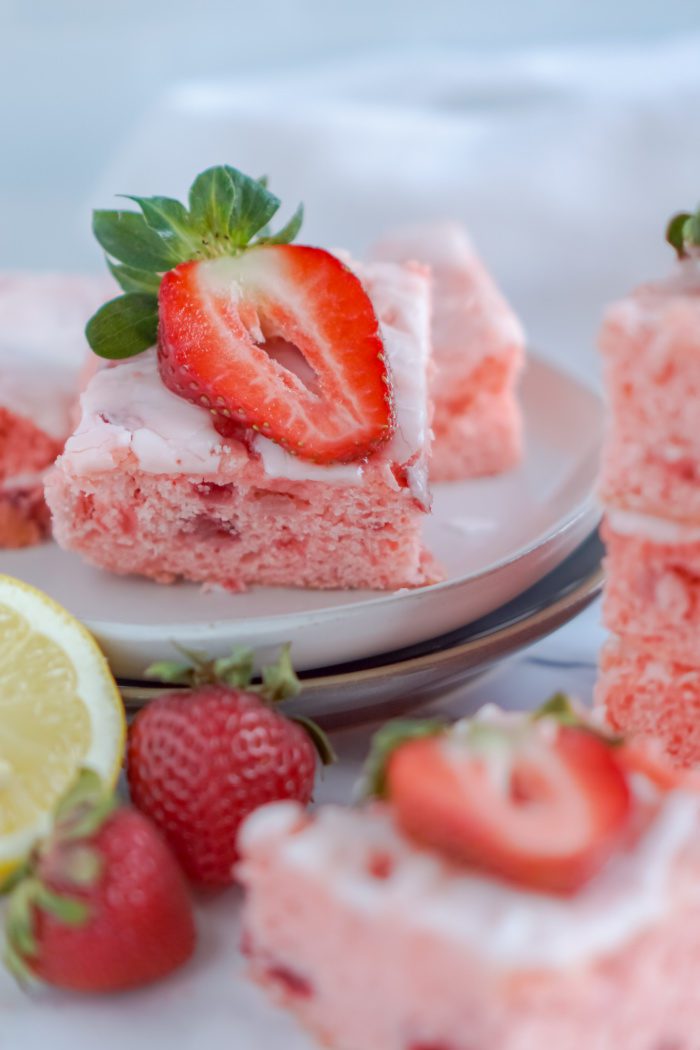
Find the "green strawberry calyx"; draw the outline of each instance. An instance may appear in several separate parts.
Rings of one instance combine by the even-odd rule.
[[[370,749],[358,787],[357,794],[359,798],[386,798],[388,794],[387,771],[391,756],[405,744],[412,741],[445,734],[449,731],[449,724],[439,720],[415,719],[397,719],[387,723],[374,734]]]
[[[37,961],[39,947],[36,932],[36,912],[46,912],[66,926],[82,926],[90,919],[90,906],[79,894],[98,883],[103,870],[102,857],[90,842],[118,805],[114,795],[106,791],[97,773],[89,769],[82,769],[75,781],[59,802],[54,812],[53,828],[47,837],[35,846],[26,860],[0,886],[0,892],[8,895],[5,929],[6,934],[4,960],[9,971],[23,986],[33,981],[32,961]],[[62,888],[60,892],[53,888],[58,885]]]
[[[680,260],[700,256],[700,208],[693,213],[684,212],[674,215],[669,222],[666,229],[666,240],[676,251]]]
[[[188,662],[162,661],[151,665],[145,672],[148,678],[170,685],[184,685],[193,690],[200,686],[222,684],[234,689],[256,694],[265,703],[273,705],[296,698],[302,690],[302,685],[294,670],[291,658],[291,644],[281,646],[277,662],[262,667],[260,682],[255,682],[255,655],[252,649],[244,646],[235,646],[230,655],[222,658],[210,659],[206,653],[196,652],[177,646],[186,658]],[[332,764],[336,759],[331,743],[325,732],[313,721],[305,716],[296,714],[287,717],[304,728],[310,737],[324,766]]]
[[[87,323],[86,332],[88,343],[97,355],[112,360],[129,358],[151,348],[156,343],[158,324],[158,292],[163,274],[184,262],[236,255],[250,247],[292,243],[303,223],[303,205],[299,206],[288,222],[275,235],[270,232],[269,223],[281,206],[280,199],[268,190],[266,178],[255,179],[227,164],[208,168],[196,177],[189,191],[187,207],[178,200],[162,196],[146,197],[126,195],[141,210],[96,210],[93,214],[93,233],[106,254],[108,267],[125,294],[105,303]]]

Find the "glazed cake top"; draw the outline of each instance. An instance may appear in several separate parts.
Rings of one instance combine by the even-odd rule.
[[[92,378],[81,399],[82,420],[67,444],[61,465],[75,475],[117,469],[126,457],[139,469],[149,473],[187,473],[210,474],[242,468],[251,458],[245,447],[218,434],[207,409],[184,400],[167,389],[159,378],[155,349],[132,359],[101,370]],[[429,414],[427,376],[430,353],[429,319],[430,309],[429,277],[421,266],[381,263],[352,265],[364,283],[379,318],[386,356],[392,374],[397,428],[389,442],[366,462],[324,466],[300,460],[258,433],[252,445],[268,477],[343,484],[362,484],[369,465],[386,467],[386,481],[398,488],[389,466],[412,464],[412,485],[425,485],[425,454],[429,441]],[[303,374],[305,362],[291,350],[287,356],[276,353],[277,364]]]

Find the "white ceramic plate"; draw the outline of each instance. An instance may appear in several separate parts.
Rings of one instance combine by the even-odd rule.
[[[548,635],[580,614],[600,593],[603,582],[602,561],[604,550],[597,531],[558,567],[516,598],[488,615],[445,635],[396,651],[341,665],[302,673],[303,690],[300,697],[286,705],[286,711],[313,718],[330,730],[401,716],[440,700],[494,669],[497,664]],[[129,712],[135,712],[172,686],[149,682],[121,682],[121,692]]]
[[[220,655],[237,643],[253,645],[265,659],[280,642],[292,641],[296,667],[306,669],[336,664],[408,646],[468,624],[518,595],[569,555],[594,528],[598,514],[593,494],[603,410],[596,395],[550,365],[532,359],[523,384],[527,453],[521,468],[497,478],[436,486],[434,512],[427,526],[427,544],[447,570],[447,580],[431,587],[390,593],[362,591],[331,592],[262,588],[239,594],[208,592],[190,583],[166,587],[142,579],[118,577],[92,568],[52,544],[23,551],[0,553],[0,571],[15,575],[46,590],[92,628],[119,676],[139,678],[150,661],[175,656],[174,643]]]

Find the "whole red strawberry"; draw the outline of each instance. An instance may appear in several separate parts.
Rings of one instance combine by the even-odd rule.
[[[330,758],[329,746],[316,727],[291,721],[273,708],[270,703],[296,693],[299,687],[285,648],[278,667],[266,669],[264,684],[257,693],[251,689],[252,655],[248,650],[238,650],[231,659],[199,664],[195,669],[160,664],[150,671],[170,679],[189,677],[194,689],[169,693],[155,700],[139,713],[131,728],[128,745],[128,780],[134,804],[158,824],[191,881],[204,886],[226,886],[234,880],[233,868],[238,856],[236,845],[238,829],[245,816],[265,803],[292,798],[306,805],[311,800],[315,779],[318,746],[325,760]]]
[[[193,952],[195,941],[193,914],[186,881],[167,845],[149,820],[135,810],[117,807],[113,798],[105,796],[96,774],[85,771],[58,811],[55,830],[34,853],[23,870],[16,875],[8,909],[6,958],[11,970],[20,978],[34,977],[64,989],[96,993],[120,990],[156,981],[182,965]]]

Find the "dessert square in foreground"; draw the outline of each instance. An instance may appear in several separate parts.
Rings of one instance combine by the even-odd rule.
[[[430,387],[435,406],[431,477],[435,480],[456,480],[500,473],[516,465],[522,455],[522,418],[517,396],[517,382],[523,365],[525,341],[520,323],[476,253],[461,225],[451,222],[418,224],[387,234],[375,248],[375,257],[399,261],[418,260],[431,268],[433,287],[432,333],[434,364]]]
[[[396,410],[396,429],[389,442],[363,462],[323,466],[301,461],[258,433],[250,445],[218,435],[208,410],[170,393],[159,377],[155,351],[103,370],[93,378],[82,398],[83,417],[46,485],[57,541],[96,565],[117,573],[138,573],[166,583],[181,577],[238,590],[253,584],[327,588],[396,588],[433,582],[440,575],[421,545],[422,522],[430,504],[427,482],[429,431],[427,372],[429,361],[429,279],[422,267],[376,264],[357,269],[377,312],[392,377]],[[277,362],[304,379],[304,363],[292,350],[276,347]]]
[[[239,841],[243,861],[238,872],[247,892],[244,914],[245,944],[253,976],[317,1034],[322,1044],[340,1050],[530,1050],[547,1047],[580,1050],[695,1050],[700,1016],[695,977],[700,951],[700,854],[697,798],[674,792],[637,844],[613,858],[603,871],[573,897],[563,898],[524,890],[455,867],[437,855],[414,846],[395,827],[384,804],[357,811],[326,806],[311,818],[292,802],[265,807],[247,821]]]
[[[73,422],[72,415],[77,403],[78,377],[88,349],[83,330],[89,315],[109,296],[110,282],[104,279],[70,275],[16,273],[0,275],[0,547],[19,547],[36,543],[47,536],[50,526],[50,516],[44,500],[43,475],[59,454]]]

